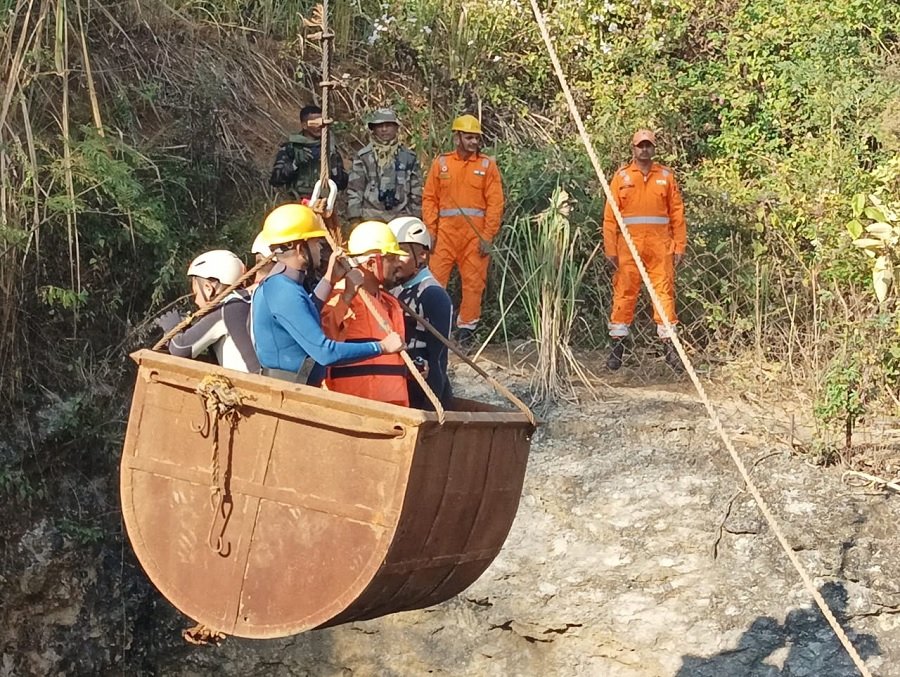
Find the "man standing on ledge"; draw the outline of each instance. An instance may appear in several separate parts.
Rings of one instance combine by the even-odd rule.
[[[434,160],[425,183],[422,202],[422,217],[432,237],[433,252],[430,266],[434,277],[442,287],[446,287],[453,267],[458,266],[461,280],[462,298],[457,323],[457,341],[465,347],[472,345],[480,317],[482,297],[486,284],[491,244],[500,229],[504,206],[504,197],[501,177],[494,158],[481,154],[482,134],[480,121],[471,115],[464,115],[453,120],[452,128],[455,151],[443,154]]]
[[[682,198],[672,170],[653,161],[656,139],[652,131],[642,129],[635,133],[632,140],[633,161],[616,172],[609,186],[626,227],[633,240],[659,298],[668,321],[674,326],[677,322],[675,306],[674,269],[683,262],[686,244],[686,228]],[[603,229],[605,255],[613,270],[613,300],[609,328],[613,348],[607,360],[609,370],[618,370],[624,361],[624,340],[628,335],[641,285],[641,278],[636,264],[618,227],[611,205],[606,204]],[[663,343],[666,362],[674,369],[681,370],[682,365],[661,317],[654,306],[653,312],[659,338]]]

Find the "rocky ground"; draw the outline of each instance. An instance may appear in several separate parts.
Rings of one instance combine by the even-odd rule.
[[[13,587],[19,605],[30,599],[34,607],[20,613],[42,640],[17,653],[9,640],[15,629],[0,630],[0,674],[86,674],[103,665],[106,673],[186,675],[595,675],[601,677],[839,677],[857,674],[750,499],[741,491],[737,473],[686,382],[664,374],[654,384],[625,373],[599,390],[597,400],[553,408],[535,439],[519,513],[503,552],[483,577],[461,596],[438,607],[269,642],[228,639],[220,648],[182,645],[177,632],[189,624],[149,590],[126,553],[120,567],[90,559],[84,572],[60,564],[71,546],[36,527],[16,544],[23,566]],[[839,470],[813,467],[791,449],[788,419],[781,408],[719,396],[727,425],[741,453],[784,526],[790,540],[875,675],[900,677],[900,556],[895,549],[900,496],[848,488]],[[494,397],[459,366],[457,377],[468,395]],[[106,645],[119,646],[102,661],[72,658]],[[513,374],[502,373],[503,379],[524,386]]]

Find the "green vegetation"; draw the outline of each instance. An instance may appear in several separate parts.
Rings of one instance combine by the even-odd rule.
[[[35,440],[52,463],[29,447],[25,461],[2,481],[7,492],[51,482],[68,468],[104,473],[117,456],[127,406],[128,350],[148,342],[148,318],[187,289],[181,273],[192,254],[211,245],[245,250],[270,199],[265,181],[273,150],[320,78],[312,1],[124,3],[14,0],[4,3],[0,21],[5,77],[0,125],[0,400],[12,437]],[[900,313],[897,215],[900,211],[900,5],[892,0],[752,0],[738,4],[705,0],[559,0],[547,17],[598,151],[610,170],[628,158],[628,138],[636,126],[659,130],[660,159],[678,172],[688,207],[690,251],[678,281],[684,335],[699,354],[730,358],[746,354],[783,365],[783,373],[817,397],[819,421],[843,432],[847,419],[862,420],[875,404],[897,406],[900,381]],[[580,347],[604,346],[609,275],[594,255],[602,212],[597,182],[575,137],[527,5],[519,0],[365,0],[332,2],[337,39],[337,118],[346,151],[364,137],[360,114],[382,105],[396,105],[405,119],[407,136],[425,160],[447,147],[447,123],[462,108],[480,112],[504,173],[509,202],[506,232],[498,243],[492,276],[486,321],[504,316],[509,338],[542,338],[542,292],[516,295],[528,274],[514,264],[565,254],[564,279],[578,284],[554,289],[563,301],[556,324]],[[550,253],[542,233],[557,186],[571,197],[567,239]],[[853,359],[831,369],[836,354]],[[53,412],[51,426],[37,412]]]

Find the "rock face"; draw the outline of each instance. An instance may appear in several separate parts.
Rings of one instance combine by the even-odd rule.
[[[606,389],[600,401],[556,408],[536,436],[519,513],[503,552],[482,578],[458,598],[437,607],[273,641],[227,640],[221,647],[196,648],[182,644],[176,629],[190,625],[148,591],[139,572],[124,576],[97,557],[73,556],[46,526],[38,525],[15,546],[21,554],[14,613],[4,610],[4,629],[0,630],[0,675],[96,672],[105,669],[173,675],[554,675],[596,675],[600,677],[847,677],[858,674],[802,585],[749,496],[741,492],[738,475],[686,385]],[[726,422],[747,465],[759,460],[752,473],[780,519],[791,542],[872,671],[882,677],[900,676],[900,557],[895,548],[900,496],[866,495],[845,488],[838,472],[811,467],[790,452],[772,414],[742,403],[730,406]],[[20,652],[14,643],[16,617],[44,639]],[[459,372],[467,394],[495,400],[490,392]]]

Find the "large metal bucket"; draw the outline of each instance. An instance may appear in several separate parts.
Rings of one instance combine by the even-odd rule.
[[[126,527],[138,559],[159,591],[186,615],[212,629],[241,637],[270,638],[437,604],[461,592],[479,577],[498,553],[516,515],[533,429],[523,414],[459,399],[440,426],[434,414],[365,400],[144,350],[132,355],[139,367],[121,466],[121,499]],[[233,428],[224,420],[219,422],[217,454],[213,462],[213,434],[196,387],[210,373],[225,375],[244,399],[241,418]]]

